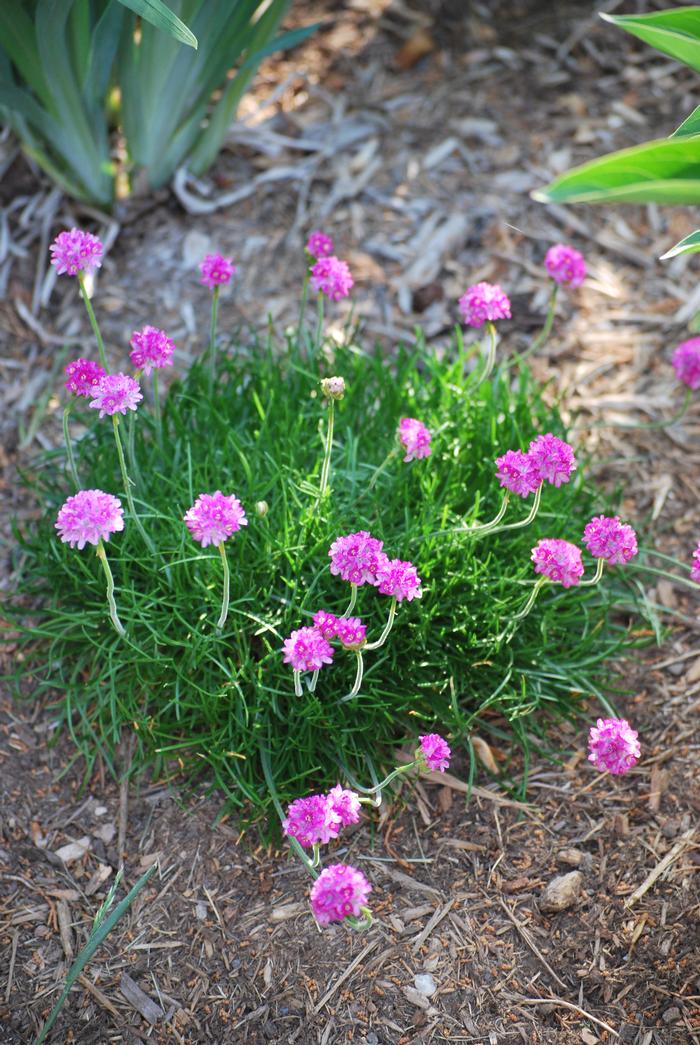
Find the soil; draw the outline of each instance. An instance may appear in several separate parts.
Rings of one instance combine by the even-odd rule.
[[[641,583],[649,600],[667,611],[664,641],[627,661],[620,708],[641,732],[643,759],[622,779],[601,776],[586,762],[582,735],[570,728],[551,738],[565,756],[528,766],[527,805],[511,799],[482,767],[467,798],[468,767],[459,752],[450,773],[404,787],[390,808],[334,844],[333,858],[357,864],[371,878],[374,925],[364,934],[316,928],[307,907],[308,878],[286,852],[274,852],[219,814],[217,796],[180,796],[156,781],[115,782],[101,765],[87,782],[46,701],[2,699],[0,725],[0,1045],[32,1042],[122,863],[127,887],[155,860],[156,873],[73,987],[50,1042],[267,1043],[389,1045],[430,1042],[676,1045],[700,1041],[699,751],[700,669],[696,596],[684,583],[650,576]],[[512,295],[515,320],[503,329],[506,347],[520,351],[541,322],[547,293],[540,262],[550,242],[572,241],[586,253],[590,275],[583,289],[562,297],[553,337],[533,366],[560,396],[602,486],[622,486],[625,517],[651,524],[658,549],[687,562],[697,539],[698,408],[680,425],[660,431],[613,427],[668,416],[680,400],[668,357],[700,304],[687,257],[662,265],[657,256],[695,225],[683,208],[553,208],[534,203],[527,192],[577,161],[672,130],[694,106],[695,76],[599,21],[596,11],[650,9],[648,4],[387,2],[383,0],[310,1],[296,5],[292,23],[321,20],[320,30],[297,51],[267,61],[209,180],[119,204],[112,220],[65,200],[12,152],[0,192],[7,234],[0,259],[3,390],[3,488],[18,515],[31,514],[16,480],[16,465],[59,437],[55,388],[60,365],[89,333],[70,281],[55,283],[45,264],[46,244],[61,225],[94,219],[111,244],[97,298],[115,360],[135,327],[156,321],[177,339],[180,365],[201,349],[206,337],[206,291],[196,286],[196,261],[211,247],[234,254],[241,269],[235,292],[222,304],[222,322],[254,325],[268,311],[279,324],[293,321],[303,266],[300,245],[314,226],[330,232],[353,269],[366,332],[390,344],[421,322],[435,343],[450,335],[457,295],[475,279],[500,280]],[[547,886],[564,874],[572,891],[563,911],[548,910]],[[249,186],[255,192],[226,205],[226,196]],[[225,201],[209,214],[189,211]]]

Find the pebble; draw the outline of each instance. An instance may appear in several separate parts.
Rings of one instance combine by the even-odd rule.
[[[577,902],[582,884],[583,877],[580,871],[573,871],[561,876],[558,876],[551,880],[545,889],[540,900],[540,910],[548,912],[556,912],[564,910]]]
[[[415,975],[414,980],[415,988],[422,994],[429,998],[437,990],[437,986],[433,977],[429,972]]]

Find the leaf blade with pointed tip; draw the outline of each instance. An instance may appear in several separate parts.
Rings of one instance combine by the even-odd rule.
[[[690,253],[700,252],[700,230],[697,230],[686,236],[665,253],[661,255],[659,260],[668,260],[678,255]]]
[[[198,46],[197,38],[183,22],[160,0],[119,0],[122,4],[156,27],[164,31],[176,39],[196,50]]]
[[[643,15],[620,15],[600,14],[603,19],[635,36],[651,46],[688,66],[700,73],[700,7],[687,6]]]

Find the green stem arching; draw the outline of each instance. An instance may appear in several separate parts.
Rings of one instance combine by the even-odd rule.
[[[213,390],[216,372],[216,359],[217,355],[216,342],[217,335],[218,313],[219,296],[220,286],[216,284],[213,289],[210,323],[209,345],[208,349],[209,353],[209,365],[210,369],[209,378],[209,383],[210,395]]]
[[[314,341],[314,349],[318,352],[320,352],[322,342],[324,315],[324,296],[322,292],[319,292],[317,300],[317,317]]]
[[[403,773],[407,772],[419,765],[418,759],[404,764],[395,769],[382,781],[373,788],[369,789],[365,789],[367,794],[376,794],[379,798],[379,805],[381,802],[381,793],[393,780]]]
[[[558,289],[558,284],[554,281],[549,299],[548,308],[544,323],[541,331],[529,347],[522,353],[515,356],[509,361],[509,365],[520,365],[527,359],[541,349],[546,342],[551,332],[554,318]]]
[[[516,614],[510,618],[510,623],[524,619],[530,612],[533,607],[539,593],[541,589],[548,579],[542,576],[537,579],[534,585],[529,597],[523,608]]]
[[[367,487],[367,491],[371,491],[374,487],[380,475],[383,473],[390,462],[398,453],[398,447],[395,446],[387,455],[384,460],[375,470],[371,477]]]
[[[347,618],[350,615],[356,604],[358,589],[358,585],[351,582],[351,595],[349,603],[344,612],[341,619]]]
[[[162,449],[163,442],[162,437],[162,421],[157,372],[155,367],[152,373],[153,382],[152,386],[153,396],[154,418],[156,430],[156,435],[158,446]]]
[[[356,650],[357,663],[355,680],[351,691],[345,696],[341,698],[340,702],[346,702],[357,696],[361,687],[363,676],[363,658],[361,650]]]
[[[80,290],[88,315],[93,332],[96,338],[101,365],[106,372],[108,367],[103,339],[95,315],[85,284],[84,274],[80,271],[77,276]]]
[[[321,473],[319,493],[319,499],[324,497],[329,482],[333,440],[334,423],[335,401],[331,398],[328,402],[328,419],[325,448],[324,456]]]
[[[308,295],[310,276],[310,272],[308,264],[306,264],[304,278],[302,288],[301,302],[298,322],[299,334],[299,339],[301,342],[302,334],[302,330],[305,317],[306,307],[308,299]]]
[[[602,577],[606,560],[600,556],[597,561],[596,571],[593,577],[591,579],[579,582],[579,587],[592,586],[598,583]]]
[[[483,373],[479,377],[479,384],[488,379],[493,371],[496,355],[496,328],[494,322],[488,321],[486,324],[489,336],[489,345],[486,362]]]
[[[122,637],[126,634],[125,630],[119,618],[114,597],[114,581],[102,539],[100,538],[97,546],[96,553],[101,562],[107,581],[107,598],[109,609],[110,617],[117,633]]]
[[[67,459],[70,474],[77,492],[80,488],[80,484],[77,472],[68,422],[71,409],[70,403],[63,409],[63,433]]]
[[[220,616],[216,627],[221,630],[225,623],[228,615],[230,594],[230,572],[224,542],[222,539],[217,546],[221,557],[223,569],[223,587],[222,606]]]
[[[533,501],[530,512],[526,518],[518,522],[499,526],[490,531],[490,534],[497,533],[527,526],[533,522],[538,512],[540,505],[543,486],[542,482],[535,492]]]
[[[155,549],[143,526],[143,525],[136,511],[131,490],[132,482],[128,474],[121,439],[119,432],[119,420],[117,414],[112,414],[113,427],[120,468],[125,489],[125,494],[130,514],[134,522],[149,550],[155,556]]]
[[[494,529],[500,523],[506,512],[509,501],[509,492],[505,491],[499,511],[490,522],[465,528],[455,532],[463,532],[475,535],[485,535],[487,531]]]
[[[293,672],[294,682],[294,689],[296,697],[301,697],[303,693],[301,685],[301,672],[296,670]]]
[[[390,632],[393,625],[397,607],[397,599],[392,596],[388,619],[386,624],[378,640],[373,643],[369,643],[363,648],[366,650],[373,650],[381,647],[385,642]]]
[[[143,485],[140,471],[138,467],[135,450],[135,425],[136,411],[130,411],[128,415],[127,422],[126,452],[130,469],[134,482],[134,486],[139,488]]]

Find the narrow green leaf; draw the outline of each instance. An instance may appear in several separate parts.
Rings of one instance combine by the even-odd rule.
[[[666,260],[681,254],[700,252],[700,230],[697,230],[685,237],[665,253],[660,256],[660,260]]]
[[[661,52],[674,58],[693,69],[700,72],[700,6],[687,6],[643,15],[628,15],[618,16],[601,13],[603,19],[625,30]]]
[[[197,39],[187,26],[170,10],[162,0],[120,0],[120,2],[157,28],[164,31],[176,39],[196,50],[198,46]]]
[[[0,3],[0,39],[2,48],[16,67],[21,77],[34,91],[47,106],[50,102],[50,90],[46,82],[37,46],[35,29],[31,19],[21,5],[12,5]]]
[[[672,138],[678,137],[682,137],[694,134],[700,133],[700,106],[698,106],[671,135]]]

